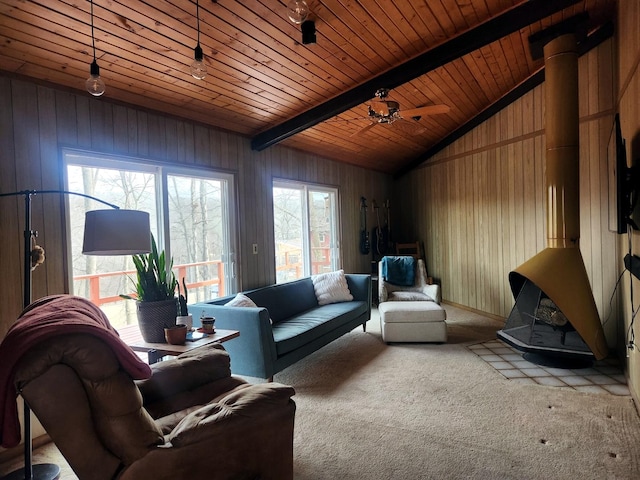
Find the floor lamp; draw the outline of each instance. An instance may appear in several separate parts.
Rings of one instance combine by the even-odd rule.
[[[85,197],[111,207],[110,210],[86,211],[83,248],[83,254],[92,255],[130,255],[140,253],[146,253],[151,250],[149,214],[141,211],[121,209],[117,206],[92,196],[80,193],[63,190],[26,190],[10,193],[0,193],[0,197],[15,196],[23,196],[25,201],[24,264],[23,307],[27,307],[32,301],[32,241],[38,234],[32,229],[31,218],[31,198],[36,195],[47,194],[75,195]],[[56,464],[32,464],[32,440],[30,408],[24,401],[24,467],[5,476],[2,480],[53,480],[59,477],[60,469]]]

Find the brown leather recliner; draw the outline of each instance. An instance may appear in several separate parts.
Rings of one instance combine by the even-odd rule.
[[[229,356],[221,345],[204,347],[152,366],[153,372],[149,379],[135,381],[123,370],[111,348],[98,337],[83,333],[61,335],[40,344],[24,355],[15,369],[15,384],[52,439],[80,479],[155,479],[291,479],[293,475],[293,436],[295,404],[291,398],[294,388],[274,383],[252,385],[239,378],[231,376]]]

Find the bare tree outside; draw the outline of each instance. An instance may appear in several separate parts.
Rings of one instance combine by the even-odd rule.
[[[281,283],[299,278],[301,274],[303,247],[303,192],[298,189],[274,187],[273,192],[274,214],[274,231],[276,250],[276,262],[277,282]]]
[[[203,177],[201,172],[191,175],[173,175],[155,167],[139,168],[135,162],[113,162],[87,154],[64,152],[67,163],[67,189],[73,192],[90,195],[123,208],[149,212],[152,232],[156,238],[169,238],[166,254],[173,259],[174,272],[180,281],[184,277],[189,289],[189,303],[206,300],[235,291],[235,285],[230,285],[230,276],[226,276],[225,259],[231,258],[229,218],[229,191],[230,175]],[[107,207],[96,201],[79,196],[69,195],[69,223],[71,242],[73,293],[90,299],[103,309],[116,328],[137,323],[135,301],[120,299],[120,294],[134,294],[135,268],[130,256],[86,256],[81,253],[85,211]],[[165,229],[165,222],[159,222],[158,206],[164,194],[168,211],[164,213],[169,223],[165,236],[158,235],[158,228]],[[161,192],[162,176],[166,177],[167,192]]]

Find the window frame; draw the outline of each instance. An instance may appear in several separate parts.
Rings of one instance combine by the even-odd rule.
[[[224,268],[225,296],[237,293],[241,282],[237,274],[238,244],[237,221],[237,181],[235,173],[198,166],[182,165],[133,156],[127,156],[82,149],[63,147],[60,154],[65,188],[69,189],[68,169],[70,165],[93,168],[100,168],[140,172],[154,175],[155,179],[156,227],[158,248],[164,249],[168,258],[172,258],[169,232],[170,228],[169,209],[169,200],[168,179],[171,175],[207,180],[221,181],[222,187],[222,208],[223,222],[227,222],[224,243],[230,250],[226,253],[229,268]],[[67,279],[69,292],[73,293],[74,289],[73,259],[71,235],[71,217],[67,214],[66,219],[68,269],[70,273]],[[66,198],[66,210],[69,211],[69,200]]]
[[[302,197],[303,201],[302,210],[304,214],[302,221],[303,237],[302,254],[304,262],[304,271],[303,276],[308,276],[312,274],[313,270],[313,259],[311,254],[310,241],[311,232],[310,225],[310,211],[309,198],[310,192],[315,193],[326,193],[334,196],[333,207],[330,212],[331,231],[330,246],[329,244],[332,270],[337,270],[342,268],[341,236],[342,232],[341,226],[340,189],[336,186],[274,177],[272,180],[272,197],[274,188],[302,190],[303,194]],[[276,271],[276,283],[278,283],[277,274],[277,241],[275,237],[275,201],[272,209],[272,213],[274,217],[274,228],[273,232],[274,248],[274,268]]]

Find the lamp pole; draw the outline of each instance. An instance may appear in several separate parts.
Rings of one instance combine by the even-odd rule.
[[[0,197],[17,196],[24,196],[25,204],[24,257],[24,265],[23,308],[27,307],[32,301],[32,285],[31,244],[33,237],[37,236],[37,232],[32,229],[31,210],[31,197],[35,195],[52,193],[82,196],[106,205],[119,211],[120,207],[97,198],[86,194],[64,190],[25,190],[11,193],[0,193]],[[53,464],[32,464],[32,438],[30,409],[26,401],[24,401],[23,421],[24,429],[24,468],[11,472],[1,480],[55,480],[60,474],[60,466]]]

